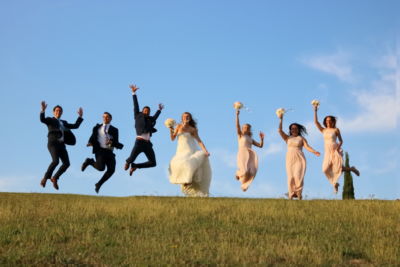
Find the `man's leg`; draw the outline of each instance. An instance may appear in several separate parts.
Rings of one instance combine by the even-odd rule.
[[[130,164],[134,162],[139,154],[144,151],[143,150],[142,146],[143,148],[142,142],[144,142],[140,140],[136,140],[133,148],[130,155],[126,160],[126,163]]]
[[[50,179],[55,169],[59,163],[59,157],[57,151],[57,146],[53,144],[48,144],[48,149],[50,153],[52,160],[52,161],[48,167],[48,168],[43,178],[40,183],[42,187],[45,187],[47,179]]]
[[[144,141],[146,142],[143,146],[143,151],[145,154],[148,160],[147,162],[137,164],[133,163],[132,162],[132,167],[137,168],[148,168],[155,167],[156,165],[156,159],[152,143],[149,141]]]
[[[95,188],[96,193],[98,193],[101,187],[114,173],[116,164],[115,155],[110,151],[108,155],[103,158],[106,160],[104,160],[106,167],[107,165],[107,170],[104,174],[102,178],[100,179],[98,183],[96,183]]]
[[[93,167],[99,171],[104,171],[107,163],[107,152],[101,151],[95,154],[96,160],[97,161],[93,161],[93,164],[91,164]]]
[[[54,178],[58,180],[63,173],[67,170],[70,165],[70,163],[68,153],[66,149],[65,144],[60,144],[58,151],[59,158],[61,159],[62,163],[62,164],[56,173],[53,177]]]

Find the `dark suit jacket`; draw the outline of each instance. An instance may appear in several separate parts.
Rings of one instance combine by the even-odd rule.
[[[92,133],[90,137],[88,142],[92,145],[93,149],[92,151],[95,155],[99,151],[101,147],[99,142],[98,141],[98,131],[102,124],[98,124],[93,128]],[[108,133],[112,142],[110,147],[114,147],[118,149],[122,149],[123,148],[123,144],[119,143],[119,135],[118,130],[117,128],[110,125],[109,130],[108,128]]]
[[[58,142],[59,138],[63,137],[60,128],[59,120],[53,117],[45,117],[45,113],[41,111],[40,116],[40,121],[45,124],[47,125],[48,129],[48,142],[51,143]],[[72,129],[78,129],[83,120],[81,117],[78,117],[75,123],[71,124],[64,120],[61,120],[63,124],[66,129],[64,132],[64,143],[68,145],[75,145],[76,143],[76,139],[71,130]]]
[[[158,130],[154,128],[156,121],[162,111],[158,110],[154,115],[155,116],[146,116],[141,112],[139,111],[139,107],[138,100],[136,95],[133,95],[134,109],[135,123],[135,127],[137,135],[141,135],[144,133],[150,133],[150,135]]]

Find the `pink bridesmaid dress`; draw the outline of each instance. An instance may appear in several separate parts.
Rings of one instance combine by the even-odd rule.
[[[289,137],[287,141],[287,148],[288,148],[286,156],[286,167],[288,187],[288,195],[290,199],[296,196],[300,199],[302,193],[306,168],[306,160],[304,154],[302,150],[303,144],[303,139],[299,135],[295,137]]]
[[[337,136],[334,129],[329,128],[325,128],[323,132],[324,142],[324,159],[322,169],[329,181],[334,187],[341,175],[342,171],[343,158],[342,157],[342,152],[337,150],[338,145],[336,142]]]
[[[251,136],[247,135],[241,135],[238,140],[239,148],[237,156],[237,163],[238,169],[236,173],[236,178],[242,183],[241,187],[243,191],[246,191],[254,179],[256,175],[258,168],[258,157],[255,151],[251,148],[253,140],[252,140]]]

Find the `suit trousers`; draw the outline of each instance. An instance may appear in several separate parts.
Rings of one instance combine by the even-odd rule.
[[[60,158],[62,162],[62,164],[56,173],[53,177],[58,180],[63,173],[67,170],[70,165],[69,157],[66,148],[65,144],[63,142],[55,141],[53,142],[49,142],[48,145],[48,149],[52,158],[52,161],[49,166],[45,174],[44,178],[49,179],[51,178],[53,173],[55,169],[59,163]]]
[[[132,168],[146,168],[155,167],[156,165],[156,159],[152,143],[149,141],[144,140],[139,138],[137,138],[135,142],[135,144],[129,157],[126,161],[129,165],[130,163]],[[147,162],[141,163],[138,164],[134,162],[139,154],[143,152],[145,154],[148,160]]]
[[[111,150],[107,149],[100,148],[98,152],[96,152],[95,157],[96,157],[96,161],[92,160],[88,163],[96,169],[100,171],[104,171],[106,167],[108,168],[102,177],[98,182],[96,185],[100,186],[99,187],[107,181],[114,173],[116,164],[115,155]]]

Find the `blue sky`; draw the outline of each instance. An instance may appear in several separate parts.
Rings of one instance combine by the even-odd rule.
[[[311,99],[321,100],[320,117],[330,114],[338,116],[344,142],[344,150],[350,152],[351,162],[361,170],[361,177],[354,177],[357,198],[400,199],[399,153],[400,27],[398,16],[400,5],[397,1],[120,1],[0,1],[0,107],[3,115],[0,163],[0,192],[55,192],[51,185],[44,189],[38,185],[51,159],[46,146],[47,127],[39,122],[40,101],[46,100],[49,105],[47,116],[54,105],[59,104],[64,108],[63,118],[69,121],[76,120],[76,110],[82,105],[85,121],[75,133],[78,141],[76,146],[68,148],[72,165],[60,180],[60,193],[95,194],[94,185],[103,174],[89,167],[83,174],[79,168],[85,158],[91,156],[91,150],[85,146],[94,125],[99,122],[105,110],[113,114],[113,125],[119,128],[124,150],[117,150],[117,172],[101,189],[101,195],[119,196],[142,195],[181,195],[179,188],[169,183],[167,173],[168,164],[176,149],[176,143],[171,142],[163,122],[168,118],[178,119],[184,111],[191,111],[198,122],[200,135],[210,152],[213,178],[210,190],[211,196],[281,198],[287,190],[285,167],[286,146],[277,133],[278,121],[274,111],[280,107],[291,108],[284,121],[285,129],[292,121],[304,124],[309,132],[307,138],[311,146],[323,152],[323,139],[313,124]],[[134,142],[134,132],[130,83],[135,83],[141,88],[138,94],[140,103],[155,108],[161,101],[166,107],[157,124],[158,132],[153,138],[158,164],[156,168],[138,171],[132,178],[122,168]],[[257,150],[260,158],[260,169],[254,182],[246,193],[241,192],[240,186],[234,177],[237,147],[234,123],[234,111],[232,103],[240,100],[249,108],[241,113],[241,121],[251,123],[255,132],[261,130],[266,133],[266,146]],[[305,151],[307,162],[304,193],[308,198],[337,198],[321,170],[322,158]]]

